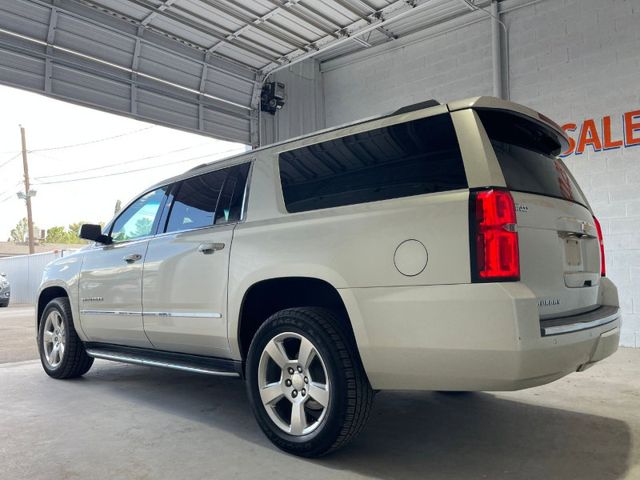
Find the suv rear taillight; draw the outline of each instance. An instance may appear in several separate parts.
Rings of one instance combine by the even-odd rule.
[[[520,269],[517,224],[514,199],[508,190],[490,189],[471,192],[470,201],[470,220],[472,280],[476,282],[507,281],[518,281],[520,277]]]
[[[594,215],[594,222],[596,227],[598,238],[600,250],[600,268],[601,276],[606,276],[606,270],[605,257],[603,237],[602,231],[600,223]]]

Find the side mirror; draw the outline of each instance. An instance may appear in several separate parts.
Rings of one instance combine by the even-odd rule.
[[[105,244],[109,244],[113,242],[110,236],[102,234],[101,226],[96,224],[83,224],[81,227],[79,237],[83,239],[89,240]]]

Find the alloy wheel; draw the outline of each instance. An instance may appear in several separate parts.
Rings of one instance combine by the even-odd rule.
[[[58,367],[64,358],[66,339],[63,319],[60,313],[56,310],[52,310],[46,317],[43,333],[43,349],[48,366],[54,369]]]
[[[322,423],[329,407],[330,393],[330,382],[325,363],[318,351],[311,341],[302,335],[292,332],[285,332],[275,336],[265,345],[259,361],[258,372],[258,384],[261,401],[270,418],[283,432],[296,436],[306,435],[317,429]]]

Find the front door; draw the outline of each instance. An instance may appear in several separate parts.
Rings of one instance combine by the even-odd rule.
[[[105,245],[97,244],[86,251],[79,280],[80,318],[83,330],[91,341],[130,346],[145,347],[152,347],[144,332],[142,317],[142,272],[149,241],[157,225],[156,217],[164,201],[165,187],[145,194],[134,202],[118,216],[109,232],[113,240],[113,244]]]
[[[234,227],[241,217],[243,196],[249,165],[245,164],[204,174],[184,180],[175,187],[166,208],[169,212],[164,231],[150,241],[145,262],[143,278],[143,311],[145,332],[156,349],[193,354],[224,357],[229,353],[227,334],[227,287],[229,260]]]

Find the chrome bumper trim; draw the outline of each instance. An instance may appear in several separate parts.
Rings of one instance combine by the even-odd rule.
[[[599,318],[589,321],[579,321],[567,324],[548,327],[541,327],[542,335],[546,336],[571,333],[589,329],[605,325],[611,323],[620,318],[620,311],[617,307],[614,312]]]

